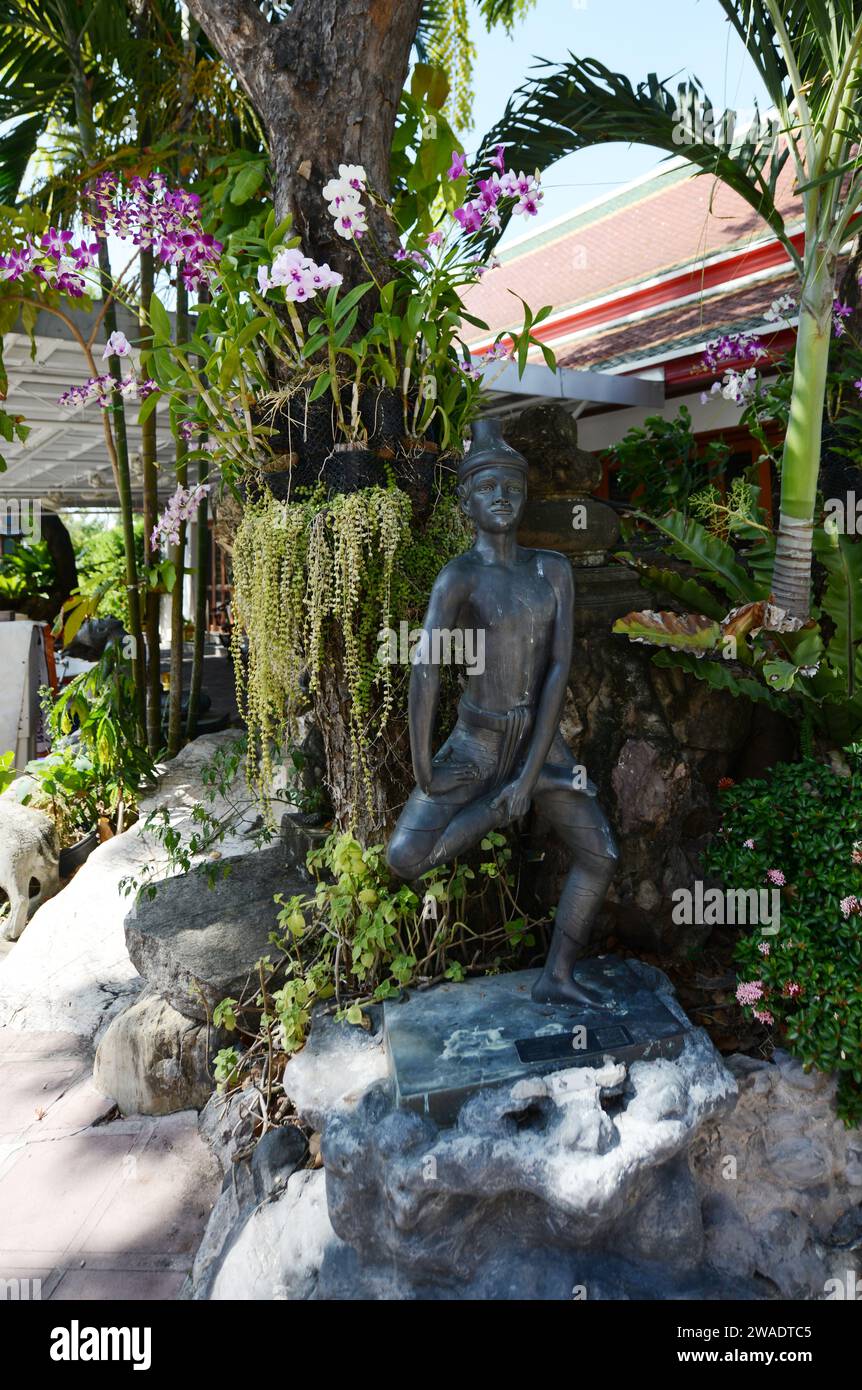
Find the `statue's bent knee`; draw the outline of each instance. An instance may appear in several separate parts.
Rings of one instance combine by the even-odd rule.
[[[386,848],[386,863],[394,875],[408,881],[415,878],[422,872],[423,860],[422,847],[416,841],[415,836],[396,829]]]

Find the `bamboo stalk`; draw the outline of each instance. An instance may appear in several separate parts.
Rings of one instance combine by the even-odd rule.
[[[183,593],[185,569],[186,523],[181,521],[178,528],[179,542],[170,549],[175,568],[175,577],[171,595],[170,680],[168,737],[167,741],[168,757],[174,757],[179,751],[182,742],[181,707],[183,684]],[[176,279],[176,342],[187,342],[189,321],[188,310],[188,291],[179,268]],[[177,484],[185,489],[188,483],[187,442],[178,435],[175,448]]]
[[[147,745],[151,754],[155,756],[161,745],[161,713],[159,595],[151,585],[146,591],[144,624],[148,658],[147,671]],[[141,424],[141,447],[143,475],[144,558],[146,566],[152,564],[155,558],[152,551],[151,537],[158,515],[156,451],[157,439],[156,410]],[[152,341],[152,331],[149,325],[149,306],[154,287],[155,269],[152,248],[140,251],[141,304],[140,309],[140,343],[142,355],[142,368]]]

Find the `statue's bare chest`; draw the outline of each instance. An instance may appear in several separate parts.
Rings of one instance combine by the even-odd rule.
[[[512,633],[513,638],[522,633],[528,642],[551,630],[556,614],[556,600],[554,591],[547,579],[539,572],[535,564],[526,564],[510,569],[493,566],[484,567],[478,571],[464,615],[465,620],[485,630],[488,634],[500,632]]]

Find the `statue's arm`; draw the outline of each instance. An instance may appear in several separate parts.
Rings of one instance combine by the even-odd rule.
[[[441,675],[439,662],[432,661],[434,650],[432,635],[435,630],[450,629],[456,624],[464,593],[464,583],[457,569],[449,564],[438,576],[434,584],[422,627],[422,637],[414,652],[408,700],[410,745],[414,773],[418,787],[427,792],[431,785],[433,752],[432,736],[439,695]]]
[[[520,779],[525,790],[530,794],[544,764],[560,723],[571,666],[574,624],[574,584],[570,562],[564,557],[555,557],[552,565],[547,566],[546,575],[555,592],[557,608],[553,631],[550,659],[538,704],[533,732]]]

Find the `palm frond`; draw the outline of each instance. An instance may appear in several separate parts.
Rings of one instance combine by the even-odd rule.
[[[797,263],[798,256],[788,237],[775,197],[777,181],[788,156],[787,146],[779,144],[772,126],[752,126],[741,141],[729,148],[696,138],[696,132],[685,125],[684,113],[693,109],[714,109],[700,83],[692,77],[673,88],[652,74],[637,85],[593,58],[581,59],[572,55],[561,65],[540,59],[531,78],[513,94],[500,121],[483,138],[476,165],[486,165],[495,145],[502,142],[509,150],[508,161],[525,170],[543,169],[569,154],[592,145],[621,142],[650,146],[674,156],[684,155],[699,174],[709,174],[727,184],[761,216]],[[489,248],[498,240],[504,227],[488,233]]]

